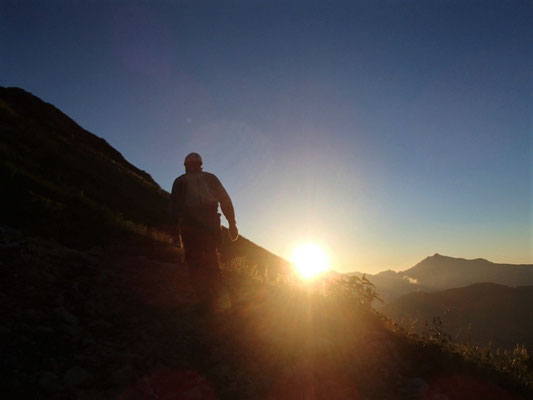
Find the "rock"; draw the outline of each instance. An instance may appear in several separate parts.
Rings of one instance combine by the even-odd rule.
[[[44,371],[41,375],[38,381],[39,386],[45,389],[50,390],[57,390],[60,386],[59,382],[58,381],[58,376],[54,373],[50,371]]]
[[[312,341],[312,345],[314,350],[320,353],[333,353],[335,349],[334,343],[330,340],[324,337],[315,337]]]
[[[408,383],[408,389],[414,392],[419,393],[423,392],[427,390],[429,386],[428,385],[424,379],[417,377],[418,378],[413,378],[408,380],[407,385]]]
[[[92,329],[101,330],[108,330],[113,328],[115,326],[114,325],[110,323],[103,320],[97,320],[89,323],[89,327]]]
[[[111,382],[117,385],[123,385],[128,383],[132,380],[135,371],[133,366],[128,364],[115,371],[111,374]]]
[[[64,305],[65,301],[65,300],[63,295],[58,295],[55,300],[55,302],[59,307],[60,305],[60,307]]]
[[[57,360],[53,358],[49,358],[47,361],[47,363],[52,369],[56,369],[58,368],[58,364]]]
[[[0,335],[6,335],[6,336],[11,334],[11,332],[12,332],[10,328],[6,327],[0,327]]]
[[[435,369],[435,365],[432,363],[428,363],[430,362],[426,363],[425,363],[420,366],[420,372],[422,372],[424,374],[431,374]]]
[[[231,370],[229,366],[225,364],[218,365],[220,366],[215,367],[215,373],[220,377],[225,377],[230,376],[230,372]]]
[[[54,331],[54,329],[50,327],[42,325],[40,325],[35,328],[35,330],[36,330],[43,333],[53,333]]]
[[[77,317],[72,314],[65,309],[67,308],[61,307],[57,307],[55,310],[58,315],[63,319],[63,321],[70,325],[77,325],[78,321]]]
[[[199,399],[199,400],[203,398],[203,394],[202,390],[198,387],[197,387],[190,389],[183,393],[183,399],[191,400],[195,399]]]
[[[64,332],[69,336],[75,338],[79,337],[81,334],[81,329],[76,325],[63,325],[62,327]]]
[[[35,310],[30,308],[28,309],[23,310],[22,314],[23,318],[28,319],[35,319],[35,318],[37,314]]]
[[[90,373],[85,369],[79,366],[74,366],[67,371],[64,376],[63,380],[66,385],[70,387],[74,387],[80,385],[85,382],[91,379]]]

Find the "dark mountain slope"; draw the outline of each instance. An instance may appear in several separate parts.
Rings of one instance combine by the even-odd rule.
[[[10,116],[15,124],[20,124],[39,129],[48,129],[68,140],[70,143],[83,148],[85,152],[90,152],[102,155],[121,167],[128,170],[135,175],[153,185],[158,186],[146,172],[139,169],[130,163],[116,150],[108,144],[105,140],[94,135],[80,127],[78,124],[52,105],[43,101],[20,88],[6,88],[0,87],[0,108],[3,112],[3,126],[8,121]]]
[[[137,226],[141,225],[159,229],[167,222],[167,202],[168,194],[161,189],[146,172],[140,170],[129,163],[104,140],[86,131],[53,106],[18,88],[0,88],[0,153],[2,161],[0,168],[4,194],[0,208],[2,221],[11,225],[68,241],[78,238],[89,245],[99,241],[102,235],[114,230],[116,223],[128,221]],[[81,227],[89,231],[79,237]]]
[[[473,342],[485,345],[491,342],[496,346],[512,349],[518,344],[523,344],[533,350],[533,286],[526,286],[513,288],[491,283],[479,283],[470,286],[431,293],[424,292],[410,293],[403,296],[391,303],[385,305],[382,311],[397,321],[402,321],[405,326],[415,323],[416,330],[423,331],[425,322],[429,323],[431,329],[434,316],[440,318],[443,324],[443,330],[447,333],[461,341],[468,341],[470,337]]]

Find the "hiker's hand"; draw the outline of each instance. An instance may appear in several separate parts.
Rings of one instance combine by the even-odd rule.
[[[174,245],[178,247],[182,247],[181,236],[181,226],[182,225],[178,224],[174,226],[174,227],[171,234],[173,246]]]
[[[173,235],[172,238],[172,244],[177,247],[182,247],[181,238],[181,236],[179,235]]]
[[[230,224],[229,227],[229,234],[230,238],[232,241],[236,241],[237,240],[239,235],[238,230],[236,226],[236,224]]]

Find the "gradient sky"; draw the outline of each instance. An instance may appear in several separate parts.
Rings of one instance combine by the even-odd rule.
[[[283,257],[289,257],[295,245],[313,239],[330,250],[334,269],[374,272],[385,269],[404,269],[434,253],[467,258],[483,257],[496,262],[533,263],[532,157],[533,83],[533,3],[529,1],[352,1],[348,2],[288,1],[18,1],[0,0],[0,86],[20,86],[61,109],[83,127],[106,140],[134,164],[150,173],[164,189],[170,190],[174,178],[183,172],[183,157],[193,150],[204,156],[204,169],[218,175],[234,201],[240,233]]]

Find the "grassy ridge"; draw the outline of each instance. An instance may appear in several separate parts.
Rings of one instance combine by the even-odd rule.
[[[115,221],[130,221],[136,225],[162,229],[167,221],[167,207],[168,195],[146,174],[125,161],[120,154],[103,140],[84,130],[55,108],[20,90],[0,88],[0,97],[3,101],[0,111],[1,129],[0,155],[2,160],[0,174],[9,195],[2,198],[2,220],[11,225],[57,238],[61,241],[70,240],[74,231],[81,233],[80,242],[95,243],[102,235],[121,228]]]

